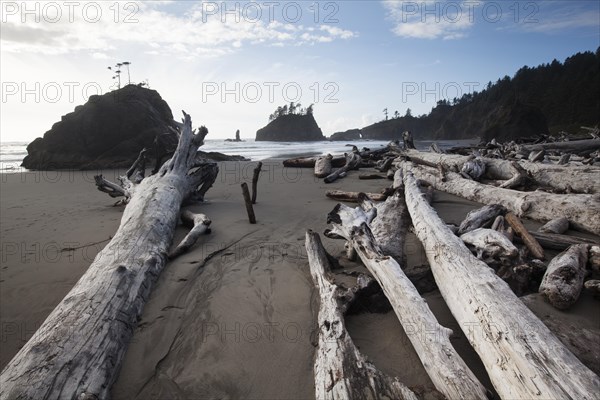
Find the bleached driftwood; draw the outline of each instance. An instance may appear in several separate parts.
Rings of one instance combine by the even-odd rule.
[[[451,330],[440,325],[426,303],[394,259],[383,254],[373,235],[369,226],[376,215],[376,208],[372,208],[366,213],[360,206],[354,209],[339,203],[328,216],[328,223],[332,224],[331,232],[345,238],[352,246],[364,264],[378,282],[392,306],[416,352],[437,390],[450,399],[486,398],[486,391],[451,345],[449,338]]]
[[[318,157],[315,163],[314,172],[315,176],[319,178],[323,178],[327,176],[331,173],[332,169],[332,161],[333,157],[330,153],[323,157]]]
[[[472,179],[477,181],[481,179],[485,173],[485,163],[480,155],[476,157],[471,155],[461,168],[460,173],[464,178],[468,179]]]
[[[169,259],[173,259],[187,252],[196,242],[201,235],[210,232],[210,225],[212,221],[204,214],[195,214],[188,210],[181,211],[181,219],[183,224],[191,228],[191,229],[174,250],[169,253]]]
[[[345,177],[348,171],[358,169],[362,160],[362,159],[358,152],[353,152],[346,155],[346,161],[345,165],[338,169],[333,172],[324,178],[324,183],[331,183],[335,181],[340,178]]]
[[[452,233],[420,194],[413,174],[406,168],[404,174],[406,202],[418,237],[422,242],[439,289],[449,308],[471,344],[480,357],[496,390],[501,398],[522,399],[566,398],[594,399],[600,391],[600,378],[581,363],[518,298],[502,280],[486,264],[474,257],[461,240]]]
[[[581,194],[556,194],[540,192],[521,192],[509,189],[503,189],[468,180],[453,172],[446,172],[446,182],[436,179],[435,170],[424,166],[415,166],[409,163],[401,162],[400,166],[408,166],[418,178],[428,181],[437,189],[474,201],[486,204],[500,204],[520,217],[525,217],[540,221],[545,222],[560,216],[568,218],[574,228],[597,234],[600,234],[600,202],[597,195]]]
[[[293,168],[314,168],[317,160],[320,157],[301,157],[297,158],[287,159],[283,161],[284,167]],[[333,167],[342,167],[346,162],[346,158],[343,156],[334,156],[331,161]]]
[[[600,168],[596,166],[573,166],[537,163],[532,163],[525,161],[519,161],[519,165],[524,168],[532,179],[540,185],[552,187],[562,190],[572,190],[581,193],[600,193],[600,179],[597,178],[600,174]],[[460,169],[464,163],[468,160],[468,157],[454,154],[443,154],[424,152],[413,150],[405,152],[412,160],[418,158],[434,165],[442,164],[448,168],[456,168]],[[511,180],[514,176],[514,172],[512,162],[508,160],[494,159],[485,157],[484,159],[486,166],[486,176],[490,179]]]
[[[561,234],[567,231],[569,227],[569,222],[567,218],[563,217],[559,217],[549,221],[544,225],[537,230],[543,233],[548,233]]]
[[[384,201],[376,203],[369,197],[362,193],[358,197],[358,202],[362,209],[367,212],[374,208],[376,209],[377,217],[370,224],[371,231],[383,254],[393,257],[399,264],[404,265],[405,263],[404,244],[407,231],[410,224],[410,217],[406,209],[403,190],[399,187],[395,192]]]
[[[311,274],[317,290],[320,302],[318,316],[318,341],[314,365],[315,393],[317,399],[406,399],[417,400],[417,396],[396,378],[389,377],[378,370],[360,353],[354,344],[345,326],[344,315],[349,304],[348,295],[329,278],[330,270],[330,264],[318,234],[309,230],[306,234],[306,248]],[[359,277],[359,286],[361,281]]]
[[[591,270],[600,273],[600,245],[591,245],[589,252],[589,265]]]
[[[497,216],[492,225],[491,229],[495,230],[501,233],[505,236],[512,242],[514,238],[514,232],[510,226],[507,226],[507,224],[503,216],[499,215],[500,216]]]
[[[350,202],[358,202],[358,199],[361,192],[351,192],[339,190],[331,190],[326,192],[326,197],[339,201]],[[385,201],[389,194],[382,193],[365,193],[371,200],[376,201]]]
[[[477,228],[460,236],[461,240],[470,247],[474,248],[477,254],[477,258],[481,259],[488,264],[493,263],[497,260],[508,263],[518,257],[518,250],[505,235],[495,230],[483,228]]]
[[[506,211],[505,207],[499,204],[489,204],[475,210],[470,211],[460,225],[457,233],[460,235],[479,228],[486,228],[490,226],[498,216],[504,214]]]
[[[218,169],[215,163],[198,163],[196,153],[208,131],[202,126],[196,135],[191,129],[191,118],[184,112],[184,123],[178,125],[181,133],[177,148],[172,158],[164,163],[156,174],[145,178],[137,186],[130,181],[129,188],[130,201],[123,213],[120,226],[112,239],[96,257],[86,272],[47,318],[33,336],[6,366],[0,376],[0,399],[47,399],[103,399],[108,397],[112,385],[118,375],[120,364],[154,282],[166,263],[168,251],[178,219],[181,203],[194,195],[200,185],[213,182]]]
[[[585,140],[581,140],[562,142],[557,142],[543,143],[528,145],[522,145],[521,148],[527,151],[531,151],[531,152],[543,150],[548,151],[553,150],[557,150],[567,152],[578,153],[587,151],[592,152],[600,149],[600,140],[596,139],[589,139]]]
[[[260,174],[262,167],[262,162],[259,161],[253,172],[252,185],[252,189],[251,200],[252,204],[256,204],[257,194],[257,185]]]
[[[513,177],[506,181],[499,186],[502,188],[515,188],[520,187],[527,186],[532,184],[533,180],[528,173],[520,164],[514,161],[509,164],[513,171]]]
[[[595,296],[600,296],[600,280],[589,280],[584,283],[585,290],[586,289],[587,290]]]
[[[558,250],[562,251],[566,249],[572,245],[581,244],[590,244],[588,245],[598,244],[598,241],[581,237],[568,235],[547,233],[536,231],[531,231],[529,232],[543,248]]]
[[[543,294],[553,306],[559,309],[566,309],[576,302],[579,297],[583,286],[587,263],[589,246],[587,245],[574,245],[555,257],[548,266],[539,289],[539,292]]]

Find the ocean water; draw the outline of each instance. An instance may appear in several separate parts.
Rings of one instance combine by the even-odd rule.
[[[312,142],[256,142],[252,139],[241,142],[228,142],[218,139],[206,140],[201,150],[208,152],[214,151],[230,155],[241,155],[253,161],[263,160],[269,158],[289,158],[303,156],[311,156],[324,155],[328,153],[335,154],[341,154],[350,150],[347,144],[354,144],[361,148],[366,147],[373,150],[387,145],[388,140],[380,141],[361,140],[345,142],[332,142],[328,141]],[[26,148],[29,142],[5,142],[0,144],[0,173],[22,172],[26,170],[20,166],[27,153]],[[447,148],[461,144],[465,144],[466,141],[436,141],[441,148]],[[415,141],[416,147],[421,150],[427,149],[433,141]],[[477,140],[467,141],[471,143]]]

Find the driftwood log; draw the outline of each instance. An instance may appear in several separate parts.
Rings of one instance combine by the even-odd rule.
[[[320,157],[301,157],[297,158],[287,159],[283,161],[284,167],[295,168],[314,168],[317,160]],[[346,162],[346,156],[338,156],[332,158],[331,163],[332,163],[332,167],[337,168],[344,166]]]
[[[548,266],[539,289],[539,292],[543,294],[553,306],[559,309],[567,309],[577,301],[581,292],[583,285],[587,265],[589,245],[574,245],[555,257]]]
[[[213,182],[218,169],[215,163],[197,163],[196,153],[208,131],[203,126],[195,135],[191,127],[191,118],[185,112],[183,124],[178,124],[180,135],[178,146],[172,158],[164,163],[156,174],[143,179],[140,184],[128,183],[129,203],[123,213],[120,226],[112,239],[96,257],[86,272],[47,318],[33,336],[6,366],[0,377],[0,398],[5,399],[85,399],[108,398],[111,387],[118,374],[122,359],[154,282],[166,263],[168,251],[178,219],[182,202],[193,195],[200,185]]]
[[[351,192],[339,190],[331,190],[326,192],[326,197],[330,198],[337,201],[352,202],[359,202],[359,196],[362,192]],[[385,201],[389,194],[381,193],[363,193],[367,196],[374,201]]]
[[[247,183],[245,182],[241,184],[241,185],[244,202],[250,224],[254,224],[256,223],[256,219],[252,203],[251,197],[249,192]]]
[[[462,178],[458,173],[446,172],[446,182],[436,178],[436,170],[423,166],[416,166],[412,163],[402,162],[399,165],[410,169],[418,178],[428,181],[438,190],[444,191],[467,199],[485,204],[500,204],[520,217],[525,217],[544,222],[551,220],[559,216],[564,216],[568,218],[574,228],[600,235],[600,202],[597,195],[585,194],[556,194],[540,192],[521,192],[509,189],[498,188]]]
[[[470,211],[460,225],[458,229],[458,234],[460,235],[479,228],[486,228],[490,227],[498,216],[503,215],[506,211],[505,207],[499,204],[489,204],[475,210]]]
[[[357,151],[346,154],[346,161],[345,165],[338,169],[333,172],[324,178],[324,183],[331,183],[337,180],[337,179],[345,177],[348,171],[358,169],[361,163],[362,159],[358,152]]]
[[[596,166],[571,166],[550,164],[532,163],[520,160],[519,164],[535,182],[541,185],[555,188],[563,191],[570,190],[581,193],[600,193],[600,168]],[[469,157],[452,154],[442,154],[410,150],[405,153],[416,163],[415,158],[425,161],[435,166],[441,164],[449,169],[454,168],[460,169]],[[510,180],[515,176],[512,162],[508,160],[494,159],[485,157],[486,171],[486,176],[490,179]]]
[[[439,289],[449,308],[471,344],[480,357],[496,390],[501,398],[520,399],[566,398],[594,399],[600,391],[600,378],[579,361],[518,298],[504,281],[500,278],[484,263],[473,256],[459,238],[455,236],[422,197],[413,174],[407,168],[404,172],[406,202],[418,237],[422,242]]]
[[[314,169],[314,173],[317,178],[323,178],[331,174],[332,168],[332,161],[333,157],[330,153],[323,157],[318,157],[315,163]]]
[[[511,227],[516,235],[518,235],[523,241],[533,257],[542,260],[545,258],[544,252],[542,247],[536,239],[529,232],[518,217],[511,212],[506,213],[504,217],[506,221]]]
[[[531,231],[529,232],[543,248],[558,250],[562,251],[566,249],[572,245],[581,244],[598,245],[599,241],[580,237],[568,235],[547,233],[536,231]]]
[[[568,230],[569,226],[569,222],[567,218],[563,217],[560,217],[547,222],[545,225],[544,225],[538,229],[539,232],[546,233],[562,234]]]
[[[377,213],[375,207],[366,212],[361,207],[351,208],[339,203],[328,216],[328,223],[332,224],[331,232],[346,239],[354,249],[364,264],[378,282],[387,297],[415,350],[437,390],[450,399],[487,398],[486,390],[455,351],[450,342],[451,330],[440,325],[427,304],[393,258],[383,254],[369,227]]]
[[[592,152],[600,149],[600,140],[596,139],[588,139],[586,140],[581,140],[562,142],[557,142],[543,143],[527,145],[522,145],[521,148],[527,151],[533,152],[542,150],[546,151],[555,150],[574,153],[587,152]]]
[[[318,234],[308,230],[306,234],[306,248],[311,274],[317,290],[319,299],[318,326],[318,341],[314,365],[315,393],[317,399],[406,399],[417,400],[417,396],[396,378],[389,377],[378,370],[359,352],[352,340],[346,328],[344,316],[351,300],[347,294],[353,294],[352,290],[345,292],[330,279],[330,264]],[[364,276],[359,278],[359,288],[361,281]]]

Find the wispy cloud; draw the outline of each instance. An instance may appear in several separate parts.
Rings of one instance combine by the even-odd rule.
[[[147,54],[178,55],[188,58],[226,55],[248,45],[310,45],[354,38],[358,33],[335,26],[307,26],[297,23],[266,19],[258,20],[243,14],[240,8],[235,13],[207,13],[207,8],[200,3],[192,3],[182,12],[174,13],[171,1],[136,3],[90,2],[91,6],[84,11],[85,3],[78,3],[79,7],[69,10],[59,2],[54,2],[60,9],[62,17],[56,19],[56,12],[48,6],[29,7],[30,14],[23,15],[21,10],[11,10],[3,15],[1,40],[3,51],[24,53],[63,54],[84,51],[94,54],[106,53],[119,47],[130,45],[141,47]],[[173,5],[181,9],[182,2]],[[116,7],[122,7],[117,12]]]
[[[473,2],[453,2],[429,0],[421,1],[406,1],[384,0],[382,4],[386,11],[387,18],[393,22],[392,32],[398,36],[406,38],[429,39],[443,39],[448,40],[466,37],[468,30],[473,26],[473,20],[471,12],[473,8]]]
[[[546,2],[532,3],[527,11],[527,15],[522,17],[522,20],[518,27],[525,31],[552,34],[564,32],[565,30],[593,28],[597,34],[600,27],[600,3],[593,1],[554,1]]]

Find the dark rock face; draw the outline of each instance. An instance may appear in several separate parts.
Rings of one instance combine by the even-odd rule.
[[[272,121],[266,126],[258,130],[256,136],[256,141],[317,141],[326,140],[321,130],[317,124],[312,114],[303,115],[295,114],[287,114],[279,117]]]
[[[35,139],[27,148],[28,154],[21,165],[29,169],[76,169],[129,167],[136,158],[142,147],[151,148],[156,135],[166,133],[173,120],[173,115],[168,105],[156,91],[134,85],[128,85],[121,89],[98,96],[91,96],[86,104],[76,107],[74,111],[66,115],[40,138]]]
[[[334,141],[340,141],[357,140],[361,139],[361,130],[359,129],[352,129],[342,132],[337,132],[333,134],[333,135],[329,137],[329,140]]]

